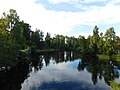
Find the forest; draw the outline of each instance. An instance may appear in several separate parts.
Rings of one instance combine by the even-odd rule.
[[[120,37],[118,36],[116,36],[115,31],[113,27],[108,28],[105,33],[99,32],[99,29],[96,25],[93,29],[93,35],[89,35],[86,39],[85,36],[80,35],[77,38],[73,36],[70,37],[61,35],[58,34],[53,37],[50,36],[52,35],[48,32],[45,36],[43,31],[39,29],[33,30],[31,30],[31,26],[27,23],[25,23],[22,19],[21,21],[15,9],[10,9],[8,14],[4,12],[0,19],[0,57],[1,55],[0,60],[4,57],[9,57],[13,58],[22,50],[29,50],[33,52],[36,51],[44,51],[57,50],[61,51],[74,50],[80,53],[85,54],[92,54],[90,55],[98,54],[102,54],[109,55],[118,54],[120,50]]]

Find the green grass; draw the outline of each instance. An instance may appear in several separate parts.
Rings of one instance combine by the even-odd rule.
[[[112,81],[110,81],[110,85],[112,90],[120,90],[120,84],[116,83]]]
[[[29,49],[29,47],[28,49],[21,50],[19,51],[24,52],[31,49]]]
[[[102,60],[109,60],[110,58],[110,56],[109,55],[99,54],[98,55],[99,59]],[[120,61],[120,53],[116,55],[112,55],[111,57],[113,59],[111,60]]]
[[[114,56],[112,57],[116,59],[116,61],[120,61],[120,53],[116,55],[112,55]]]
[[[102,60],[109,60],[109,56],[107,55],[102,54],[98,54],[99,59]]]
[[[49,52],[60,51],[57,49],[47,49],[41,50],[37,49],[36,52],[40,53],[45,52]]]

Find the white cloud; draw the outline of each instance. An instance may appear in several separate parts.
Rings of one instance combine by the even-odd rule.
[[[51,3],[56,4],[64,2],[65,3],[70,2],[70,0],[47,0]]]
[[[79,0],[85,3],[89,3],[96,2],[101,2],[110,1],[108,0]]]
[[[115,3],[120,3],[120,0],[111,0],[111,3],[117,4]]]
[[[54,4],[63,3],[90,3],[97,2],[101,2],[110,1],[108,0],[49,0],[47,1]],[[114,1],[115,0],[113,0],[113,1]],[[117,1],[118,1],[119,0],[117,0]]]
[[[74,68],[69,64],[72,64],[72,62],[69,63],[68,61],[67,63],[51,64],[47,67],[43,67],[42,70],[40,70],[37,72],[32,71],[29,75],[31,76],[27,78],[22,85],[22,86],[21,90],[30,90],[30,87],[31,89],[34,85],[37,88],[38,87],[45,83],[50,83],[55,81],[56,82],[62,83],[65,82],[69,82],[69,80],[72,82],[83,82],[83,81],[88,84],[92,86],[92,82],[90,76],[92,75],[90,74],[85,74],[87,73],[86,70],[83,72],[78,72],[76,68]],[[77,68],[77,64],[80,62],[78,61],[77,60],[76,66]]]
[[[32,26],[32,30],[35,30],[35,28],[39,28],[40,29],[44,32],[49,32],[53,35],[54,34],[64,34],[64,35],[71,31],[75,26],[82,25],[93,26],[94,28],[94,25],[104,25],[111,24],[120,23],[120,17],[119,19],[120,13],[116,12],[120,10],[120,6],[118,5],[114,5],[114,2],[112,5],[112,2],[107,5],[102,7],[98,6],[91,6],[85,9],[87,11],[81,12],[69,12],[61,11],[47,10],[43,5],[39,3],[40,4],[35,3],[36,0],[0,0],[0,13],[4,13],[2,12],[7,11],[11,8],[16,9],[21,19],[28,23]],[[55,0],[53,1],[59,2],[63,1],[64,2],[63,0]],[[70,1],[70,0],[66,0],[66,2]],[[87,35],[90,33],[84,33]],[[86,2],[88,1],[86,0],[85,0]],[[119,1],[117,0],[116,0],[117,2]],[[50,0],[52,1],[54,0]],[[74,0],[71,0],[72,1]]]

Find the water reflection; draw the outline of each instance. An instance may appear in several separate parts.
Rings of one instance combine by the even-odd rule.
[[[9,67],[3,68],[5,69],[0,68],[0,90],[67,90],[65,89],[72,90],[110,90],[109,83],[110,80],[114,80],[114,79],[119,81],[120,71],[120,63],[112,61],[106,61],[108,60],[103,61],[99,60],[100,59],[96,56],[92,57],[88,55],[80,55],[74,52],[54,52],[52,53],[40,53],[33,55],[26,59],[27,58],[22,58],[19,63],[14,66],[15,67],[7,68]]]
[[[90,72],[92,74],[91,78],[93,82],[93,84],[96,84],[99,78],[101,80],[103,77],[105,81],[109,86],[110,84],[110,82],[108,82],[117,78],[119,79],[119,69],[118,71],[119,67],[115,65],[118,65],[117,63],[115,64],[114,61],[110,60],[111,61],[106,60],[100,61],[102,60],[99,60],[97,56],[90,59],[90,60],[86,57],[90,57],[88,56],[83,56],[81,57],[82,61],[80,63],[79,61],[78,70],[80,71],[85,69],[86,68],[88,72]]]
[[[24,81],[28,76],[29,70],[29,66],[28,62],[25,61],[27,60],[25,60],[20,62],[14,66],[10,68],[11,67],[4,67],[4,71],[3,69],[0,69],[0,90],[20,90],[21,88],[21,83],[25,82]]]

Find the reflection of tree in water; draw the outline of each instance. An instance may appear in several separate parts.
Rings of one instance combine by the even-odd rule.
[[[27,77],[28,77],[29,69],[29,65],[27,61],[26,60],[27,59],[22,60],[19,62],[17,62],[19,63],[9,69],[8,67],[4,67],[4,70],[1,70],[0,68],[0,90],[20,90],[21,88],[21,82],[22,84]]]
[[[40,70],[43,66],[43,55],[38,55],[40,56],[36,55],[32,55],[34,56],[31,56],[31,58],[26,57],[22,57],[22,59],[20,56],[18,63],[17,62],[14,66],[8,67],[0,67],[0,90],[20,90],[21,88],[21,83],[25,82],[24,81],[28,76],[30,72],[30,70],[31,72],[33,67],[35,72],[36,71]]]
[[[109,81],[112,80],[116,79],[114,78],[119,78],[119,74],[116,68],[115,69],[115,64],[114,66],[113,62],[107,60],[105,61],[99,61],[99,60],[97,56],[95,56],[91,58],[91,56],[87,56],[83,55],[81,59],[83,59],[79,62],[78,66],[78,70],[81,71],[85,69],[86,68],[88,72],[90,72],[92,74],[91,78],[93,82],[93,84],[96,84],[99,77],[99,79],[102,79],[103,76],[105,81],[108,85],[110,85]]]
[[[9,69],[10,68],[4,68],[4,70],[3,71],[0,67],[0,90],[19,90],[21,89],[21,85],[28,76],[31,70],[36,71],[41,70],[43,66],[43,61],[45,62],[45,66],[48,66],[50,64],[50,60],[52,60],[56,63],[60,63],[69,61],[73,61],[78,58],[77,54],[73,52],[53,52],[55,53],[51,53],[37,54],[30,57],[32,58],[22,58],[19,63]],[[83,59],[80,61],[78,65],[78,69],[79,71],[83,71],[86,68],[88,72],[90,72],[92,74],[91,78],[93,82],[93,84],[96,84],[98,79],[100,79],[104,78],[105,82],[109,85],[109,81],[119,77],[118,69],[120,69],[119,65],[120,65],[119,63],[110,61],[99,61],[98,57],[96,56],[86,56],[84,55],[79,58]]]
[[[43,65],[43,60],[45,62],[45,66],[48,66],[50,64],[50,60],[54,61],[56,64],[69,61],[73,61],[78,57],[74,55],[77,55],[73,53],[76,53],[74,52],[53,52],[51,53],[48,52],[44,53],[38,53],[32,56],[31,57],[31,64],[30,65],[31,69],[34,69],[34,71],[37,71],[42,69]]]
[[[55,52],[57,53],[53,53],[37,54],[33,55],[29,58],[27,57],[23,58],[25,57],[20,58],[22,57],[18,58],[20,59],[18,63],[16,65],[9,68],[8,67],[4,67],[4,69],[0,68],[0,90],[20,90],[21,88],[21,83],[23,83],[26,78],[27,78],[29,74],[32,70],[37,71],[42,69],[43,65],[43,59],[45,63],[45,66],[48,66],[50,62],[50,60],[54,60],[56,63],[60,63],[66,61],[64,62],[68,61],[65,56],[65,53],[63,52]],[[74,56],[72,52],[72,54],[68,53],[70,54],[66,54],[66,55],[71,61],[71,57],[74,61]]]
[[[74,53],[75,52],[53,52],[51,53],[48,52],[44,53],[37,53],[31,56],[31,61],[30,66],[31,70],[37,71],[42,69],[44,63],[42,62],[45,62],[45,66],[48,66],[50,64],[50,60],[54,61],[56,64],[69,61],[74,61],[76,59]]]
[[[60,63],[70,61],[74,61],[76,58],[74,54],[74,52],[56,52],[52,53],[47,53],[43,54],[45,63],[47,67],[49,64],[51,59],[52,60],[56,62],[54,63]]]
[[[53,58],[53,61],[54,59],[56,63],[59,63],[64,61],[64,52],[56,52],[52,54],[51,53],[51,57]]]
[[[46,54],[48,53],[44,54],[44,60],[47,67],[50,63],[51,58],[50,54]]]
[[[42,69],[43,65],[43,57],[44,59],[43,55],[38,55],[40,56],[36,55],[35,55],[31,57],[31,61],[32,59],[30,67],[35,69],[33,70],[36,71],[37,71]]]

